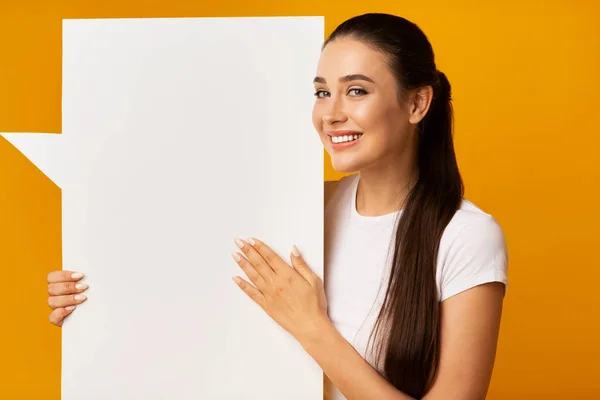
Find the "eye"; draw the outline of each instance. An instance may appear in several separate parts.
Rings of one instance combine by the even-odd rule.
[[[320,98],[331,95],[329,93],[329,92],[322,90],[317,90],[314,94],[315,97]]]
[[[362,96],[368,93],[364,90],[359,88],[353,88],[349,90],[349,93],[353,94],[351,95],[354,96]]]

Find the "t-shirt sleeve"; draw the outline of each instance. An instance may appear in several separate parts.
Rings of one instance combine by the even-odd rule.
[[[468,223],[456,236],[448,249],[442,269],[441,280],[441,289],[440,302],[461,292],[482,284],[492,282],[502,282],[506,288],[508,283],[507,279],[508,253],[504,233],[499,224],[490,216],[484,216]]]

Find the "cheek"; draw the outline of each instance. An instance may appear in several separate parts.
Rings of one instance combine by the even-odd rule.
[[[385,124],[385,108],[377,102],[362,101],[349,104],[349,114],[354,123],[358,125],[363,132],[374,134],[380,134],[381,129]]]
[[[380,152],[384,148],[396,148],[403,139],[407,116],[404,115],[400,107],[384,102],[378,102],[366,103],[361,104],[357,104],[352,113],[353,121],[367,134],[366,138],[373,149],[378,148]]]

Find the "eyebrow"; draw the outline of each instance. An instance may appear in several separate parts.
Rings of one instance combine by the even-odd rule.
[[[348,82],[357,80],[361,80],[369,82],[374,83],[374,81],[368,77],[364,75],[360,74],[350,74],[352,75],[347,75],[340,78],[339,81],[342,82]],[[326,84],[326,82],[325,78],[318,76],[314,78],[313,83],[317,83]]]

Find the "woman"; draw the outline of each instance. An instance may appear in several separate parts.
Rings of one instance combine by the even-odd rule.
[[[242,252],[232,254],[248,279],[234,278],[242,290],[295,338],[319,364],[327,377],[326,391],[331,399],[482,399],[486,396],[495,358],[507,272],[507,254],[503,233],[494,219],[463,197],[463,188],[453,148],[450,85],[445,75],[437,70],[431,45],[419,27],[402,18],[385,14],[367,14],[350,19],[339,26],[325,42],[317,68],[313,123],[337,171],[358,173],[326,184],[325,286],[307,266],[295,246],[291,255],[293,269],[258,239],[235,240]],[[78,284],[82,275],[58,270],[49,275],[50,321],[58,326],[85,298],[86,285]]]

